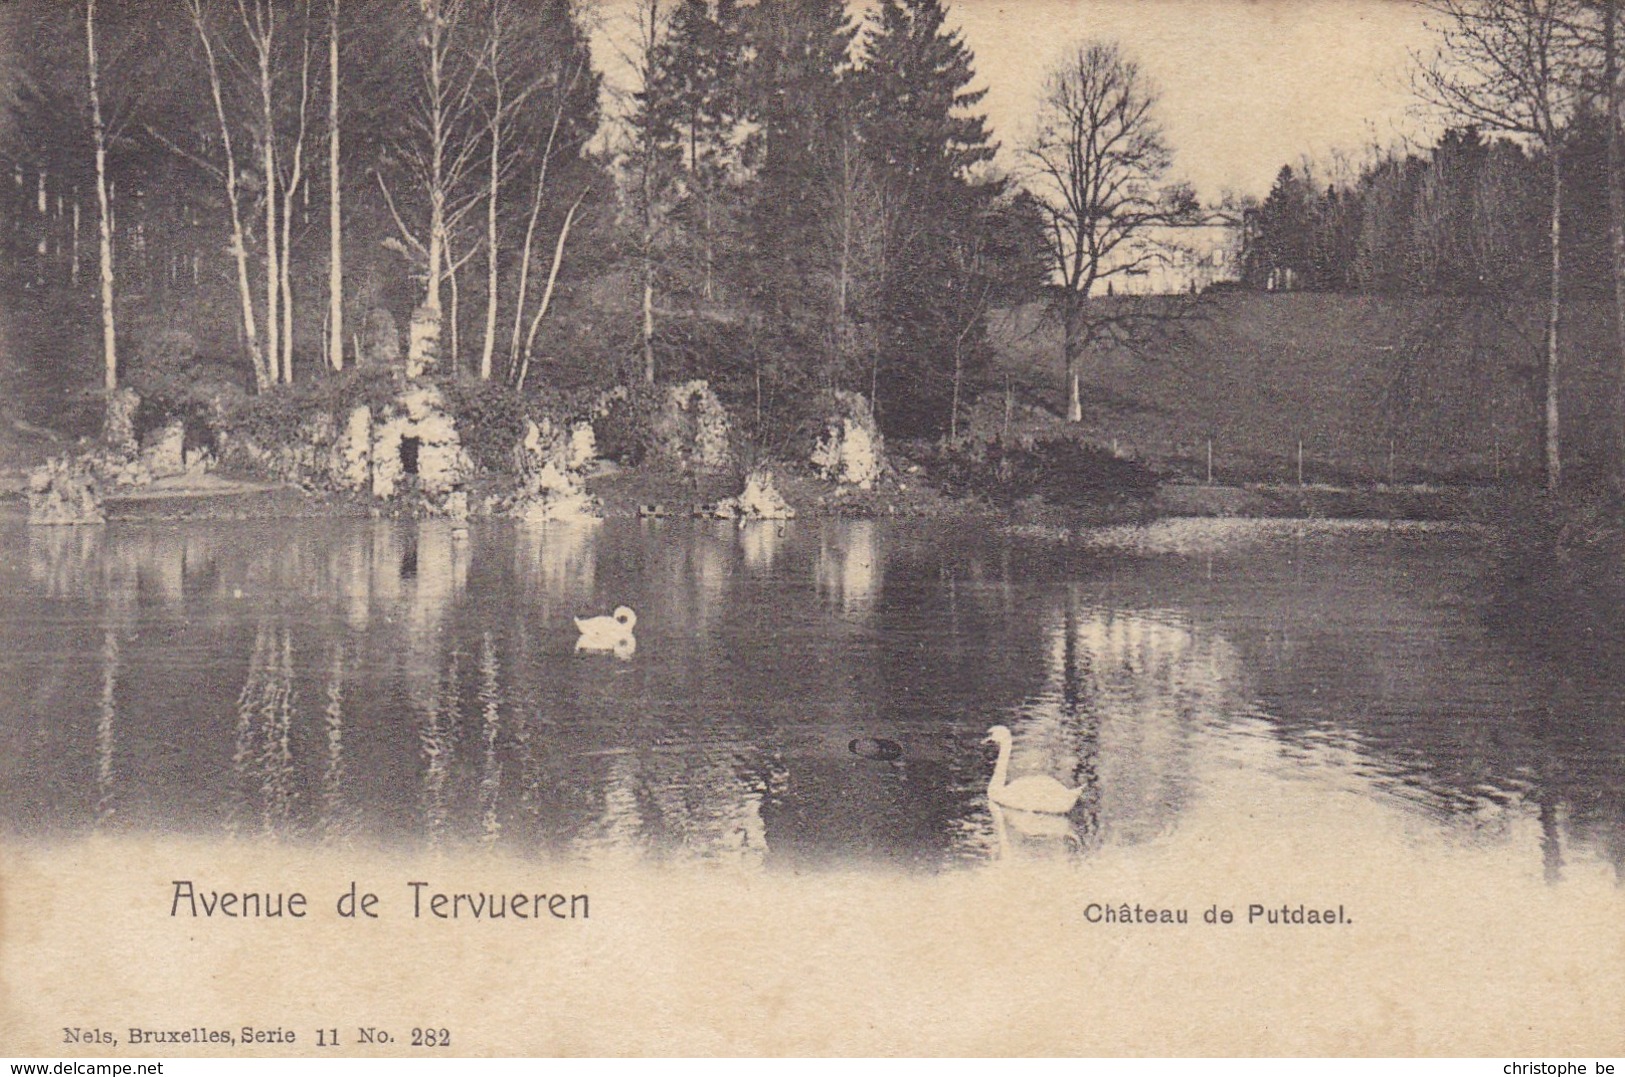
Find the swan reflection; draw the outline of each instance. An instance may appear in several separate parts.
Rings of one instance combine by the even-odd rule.
[[[989,802],[989,808],[994,827],[996,859],[1003,861],[1037,861],[1079,858],[1086,850],[1085,842],[1078,832],[1076,823],[1068,816],[1005,809],[996,802]]]

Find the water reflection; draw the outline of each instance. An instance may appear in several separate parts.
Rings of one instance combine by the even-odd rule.
[[[323,837],[329,841],[345,837],[349,834],[351,822],[349,809],[346,800],[346,781],[344,747],[344,694],[345,672],[344,643],[337,640],[332,646],[327,680],[325,717],[326,757],[321,784],[321,805],[320,828]]]
[[[883,580],[883,561],[878,524],[872,520],[853,520],[840,528],[825,529],[821,534],[816,574],[818,588],[849,618],[873,613]]]
[[[541,600],[544,609],[576,610],[586,605],[592,593],[596,575],[596,544],[597,524],[590,522],[549,523],[540,524],[518,524],[513,531],[513,563],[515,570],[515,582],[524,592]]]
[[[481,638],[479,700],[481,707],[483,751],[480,782],[481,828],[482,842],[494,846],[500,834],[501,826],[497,811],[502,782],[502,764],[497,754],[497,743],[501,731],[500,708],[502,700],[498,679],[498,661],[491,633],[487,630]]]
[[[292,815],[295,776],[292,744],[295,704],[292,631],[287,626],[263,621],[257,627],[247,675],[237,699],[234,745],[231,760],[235,794],[229,803],[225,829],[231,837],[243,834],[257,816],[258,831],[269,836],[288,834]]]
[[[1188,823],[1220,776],[1286,770],[1310,800],[1354,796],[1422,817],[1453,840],[1497,846],[1555,885],[1595,858],[1625,876],[1625,692],[1611,671],[1530,653],[1493,630],[1482,593],[1489,560],[1447,533],[1249,531],[1246,544],[1117,556],[1047,551],[978,531],[847,521],[477,526],[461,541],[439,520],[29,528],[9,521],[0,532],[1,588],[0,822],[31,833],[114,827],[344,841],[477,844],[530,855],[795,868],[853,859],[929,870],[969,860],[1080,858],[1156,845]],[[999,722],[1015,731],[1011,777],[1040,772],[1084,790],[1078,807],[1059,819],[992,809],[980,739]],[[573,615],[626,603],[639,609],[638,641],[616,661],[575,656]],[[895,745],[883,756],[850,752],[854,740]]]
[[[761,575],[771,574],[775,558],[785,540],[787,529],[793,525],[783,521],[742,521],[737,531],[745,565],[750,572]]]
[[[114,759],[116,710],[115,703],[119,658],[118,629],[111,622],[104,631],[102,651],[102,689],[99,701],[95,741],[96,779],[96,796],[95,817],[98,824],[103,822],[114,812]]]

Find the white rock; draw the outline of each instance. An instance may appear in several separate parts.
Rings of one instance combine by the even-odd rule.
[[[141,459],[155,479],[184,474],[186,470],[184,451],[184,427],[178,420],[163,428],[143,452]]]
[[[369,407],[363,405],[352,409],[332,448],[329,463],[329,473],[339,487],[353,490],[366,489],[369,483],[371,468],[371,412]]]
[[[567,464],[573,470],[580,471],[590,465],[597,457],[597,449],[594,429],[589,422],[579,421],[572,426],[567,451]]]
[[[717,503],[713,511],[718,518],[746,521],[755,520],[785,520],[794,518],[795,512],[775,487],[771,472],[758,467],[746,476],[743,492],[736,496]]]
[[[866,400],[861,394],[838,391],[833,396],[841,414],[829,417],[824,435],[815,446],[810,460],[825,479],[859,487],[867,491],[880,478],[884,465],[883,439],[874,421]]]

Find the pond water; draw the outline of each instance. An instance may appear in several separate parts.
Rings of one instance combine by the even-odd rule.
[[[1625,670],[1537,644],[1502,612],[1494,562],[1471,530],[1415,525],[1183,520],[1104,533],[1093,547],[1059,549],[967,524],[816,520],[742,526],[695,521],[620,521],[536,529],[483,521],[459,537],[442,521],[195,522],[33,530],[14,517],[0,523],[0,827],[45,842],[92,832],[238,837],[395,850],[492,847],[522,858],[733,863],[765,869],[855,865],[935,871],[1011,856],[1078,858],[1151,850],[1188,827],[1269,829],[1259,810],[1321,819],[1354,804],[1396,818],[1425,841],[1487,850],[1510,871],[1556,882],[1575,870],[1625,875]],[[987,729],[1000,723],[1015,731],[1010,774],[1045,773],[1084,790],[1070,816],[1045,818],[989,810]],[[635,646],[579,651],[572,616],[635,608]]]

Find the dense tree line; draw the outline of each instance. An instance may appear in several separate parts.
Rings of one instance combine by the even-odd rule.
[[[399,338],[460,376],[532,386],[565,377],[600,382],[706,375],[763,422],[805,409],[822,389],[861,390],[893,433],[950,432],[987,365],[986,313],[992,305],[1039,286],[1037,221],[989,166],[996,147],[978,109],[973,57],[935,0],[882,0],[859,24],[839,0],[642,0],[633,58],[639,85],[626,108],[600,111],[601,78],[581,15],[570,0],[137,0],[112,6],[26,0],[12,16],[14,35],[28,41],[6,131],[3,197],[13,288],[44,296],[93,298],[97,178],[107,189],[106,385],[116,383],[120,365],[181,340],[237,367],[258,390],[389,354]]]
[[[1256,286],[1479,296],[1506,312],[1517,303],[1539,303],[1544,309],[1539,392],[1546,487],[1556,491],[1563,477],[1561,394],[1565,305],[1580,295],[1611,295],[1615,314],[1615,486],[1625,490],[1625,134],[1619,0],[1419,0],[1438,34],[1434,50],[1415,59],[1417,97],[1453,126],[1428,154],[1390,154],[1368,164],[1353,181],[1323,185],[1303,170],[1282,169],[1268,198],[1252,213],[1245,245],[1246,278]]]
[[[639,87],[625,154],[642,308],[641,348],[644,378],[655,378],[662,322],[693,341],[740,357],[734,367],[758,416],[827,389],[857,389],[872,399],[888,430],[908,434],[949,433],[988,361],[985,320],[991,304],[1040,283],[1031,263],[1037,232],[1022,229],[1010,188],[986,168],[997,149],[977,107],[973,57],[958,34],[948,29],[940,0],[883,0],[860,27],[839,0],[764,0],[744,8],[726,0],[681,0],[666,13],[658,1],[643,4]]]
[[[1491,138],[1469,127],[1450,129],[1425,153],[1392,151],[1372,157],[1351,179],[1320,180],[1312,164],[1282,167],[1268,196],[1245,214],[1243,270],[1245,283],[1263,289],[1331,291],[1385,294],[1528,296],[1542,289],[1547,235],[1548,166],[1542,155],[1506,138]],[[1587,112],[1576,118],[1565,139],[1571,192],[1563,211],[1564,230],[1572,237],[1564,268],[1566,289],[1571,295],[1602,298],[1610,281],[1605,130],[1602,118]]]

